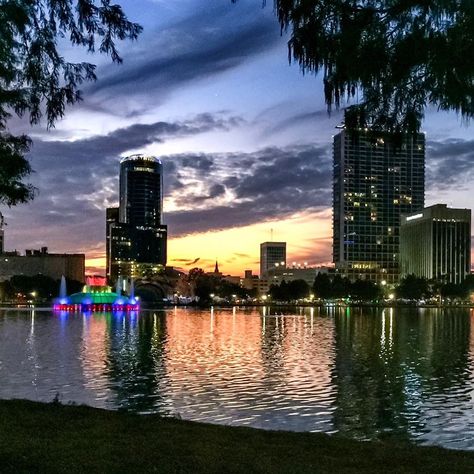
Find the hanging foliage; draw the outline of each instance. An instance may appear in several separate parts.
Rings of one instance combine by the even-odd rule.
[[[122,62],[116,47],[115,40],[137,39],[142,27],[129,21],[119,5],[112,4],[110,0],[5,0],[0,3],[0,203],[11,205],[27,201],[34,196],[34,188],[23,181],[31,171],[30,166],[24,155],[29,150],[30,140],[25,136],[15,136],[8,132],[8,121],[13,114],[29,117],[31,124],[37,124],[44,117],[49,128],[53,127],[56,120],[64,116],[66,106],[81,99],[80,86],[83,82],[96,80],[95,65],[85,62],[70,62],[62,56],[58,48],[58,41],[65,37],[71,44],[80,46],[91,52],[109,54],[114,62]]]
[[[432,106],[444,111],[456,111],[467,122],[474,114],[474,1],[470,0],[274,0],[275,10],[282,30],[290,30],[291,36],[288,44],[290,61],[296,61],[304,72],[323,73],[325,100],[329,111],[343,103],[351,103],[376,129],[399,132],[415,132],[419,130],[426,108]]]

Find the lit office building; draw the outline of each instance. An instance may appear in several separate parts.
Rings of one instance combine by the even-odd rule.
[[[156,158],[140,155],[133,155],[122,160],[120,164],[120,193],[119,222],[126,223],[136,226],[153,227],[161,226],[162,221],[163,181],[162,162]]]
[[[120,204],[118,208],[109,208],[106,212],[106,232],[107,278],[110,283],[115,282],[119,276],[125,278],[145,278],[161,271],[166,264],[167,256],[167,227],[162,222],[163,182],[162,164],[157,158],[140,155],[133,155],[122,160],[120,166]]]
[[[397,283],[399,276],[399,232],[401,215],[421,210],[424,205],[425,138],[423,134],[408,134],[397,137],[391,134],[375,132],[369,128],[344,128],[333,139],[333,258],[337,272],[352,279],[363,278],[376,282]]]
[[[420,212],[401,217],[402,223],[400,231],[400,259],[402,276],[412,274],[442,283],[461,283],[470,272],[471,262],[471,211],[467,209],[457,209],[449,208],[443,204],[438,204],[426,208]]]
[[[286,242],[265,242],[260,244],[260,278],[265,278],[269,269],[272,269],[276,266],[286,266]]]

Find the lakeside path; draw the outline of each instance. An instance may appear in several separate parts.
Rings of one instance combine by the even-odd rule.
[[[420,447],[392,442],[357,442],[323,434],[276,432],[246,428],[211,425],[160,417],[156,415],[136,415],[81,406],[67,406],[14,400],[0,401],[0,473],[38,472],[57,473],[94,472],[109,473],[134,472],[187,473],[399,473],[474,473],[474,452],[456,451],[433,447]]]

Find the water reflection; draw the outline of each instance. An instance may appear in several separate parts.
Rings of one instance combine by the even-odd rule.
[[[266,428],[329,432],[360,439],[393,437],[474,450],[473,367],[474,343],[473,312],[468,310],[400,309],[301,308],[296,311],[265,307],[258,310],[237,308],[205,311],[179,309],[137,314],[116,313],[60,314],[38,311],[0,310],[0,398],[28,398],[49,401],[58,393],[64,402],[71,401],[109,408],[122,408],[142,413],[157,412],[189,419]]]
[[[370,439],[392,436],[446,444],[452,447],[473,447],[474,424],[472,402],[473,379],[472,368],[472,354],[469,350],[471,335],[471,318],[467,310],[446,311],[434,310],[406,310],[395,315],[393,308],[381,311],[352,310],[343,317],[336,316],[336,369],[334,373],[334,383],[337,387],[336,408],[334,416],[335,427],[342,434],[363,439]]]

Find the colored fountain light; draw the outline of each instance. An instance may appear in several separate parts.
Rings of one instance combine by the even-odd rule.
[[[89,284],[94,282],[89,281],[83,288],[81,292],[73,294],[68,297],[66,295],[66,285],[65,280],[61,279],[60,296],[54,301],[53,309],[57,311],[84,311],[88,312],[99,311],[139,311],[139,303],[135,297],[128,297],[121,294],[120,285],[119,281],[117,285],[117,292],[113,292],[111,287],[105,285]]]

